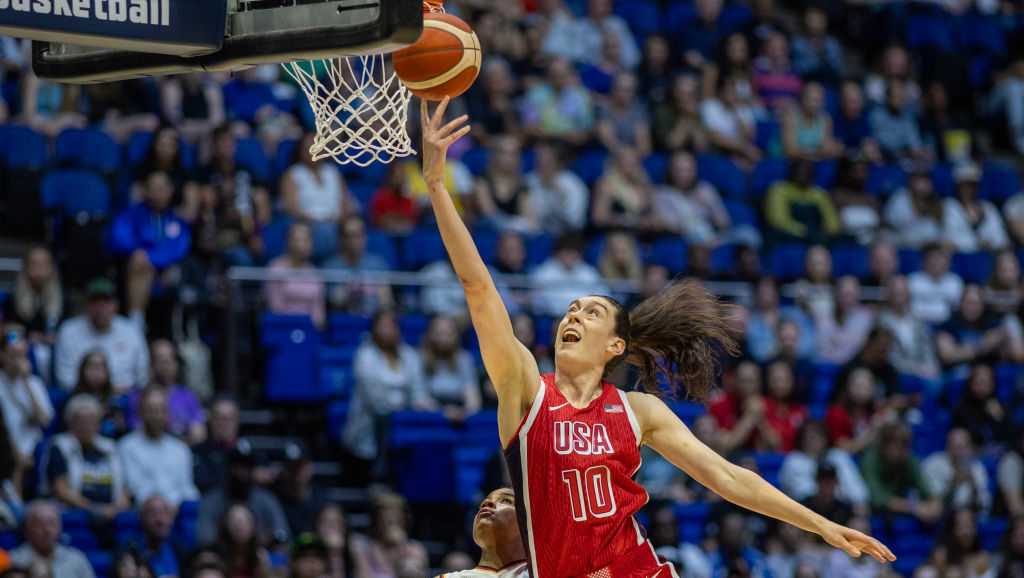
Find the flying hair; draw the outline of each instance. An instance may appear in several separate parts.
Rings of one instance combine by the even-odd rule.
[[[671,284],[663,290],[628,310],[616,300],[604,297],[617,307],[615,333],[626,341],[626,352],[613,359],[605,369],[606,376],[623,361],[635,367],[639,374],[639,386],[649,393],[661,396],[683,397],[704,401],[713,388],[720,369],[718,356],[723,353],[735,356],[740,352],[729,323],[732,306],[724,304],[697,282],[686,280]]]

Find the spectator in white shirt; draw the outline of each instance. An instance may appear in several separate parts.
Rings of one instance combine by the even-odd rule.
[[[971,252],[985,250],[1000,250],[1009,246],[1009,238],[998,210],[991,202],[978,198],[978,186],[981,174],[978,168],[971,163],[957,167],[955,174],[957,184],[956,197],[946,199],[943,204],[943,238],[961,252]]]
[[[838,448],[829,448],[827,435],[824,427],[820,422],[808,421],[800,428],[795,449],[786,455],[779,473],[779,480],[782,490],[798,501],[802,501],[817,494],[817,471],[820,464],[829,464],[835,469],[839,482],[837,497],[861,509],[866,505],[869,497],[866,484],[856,464],[848,453]]]
[[[942,216],[943,211],[941,201],[936,195],[930,173],[926,167],[917,166],[908,179],[907,188],[896,192],[888,201],[884,209],[884,219],[887,226],[892,231],[895,243],[902,247],[919,248],[929,243],[942,241]]]
[[[577,60],[581,52],[581,47],[577,40],[578,21],[574,14],[566,6],[564,0],[543,0],[538,7],[538,15],[545,20],[546,27],[542,25],[541,29],[546,29],[546,35],[542,42],[541,49],[546,55]]]
[[[309,222],[313,238],[313,259],[319,262],[336,252],[338,226],[345,216],[358,211],[357,203],[350,194],[341,173],[333,162],[314,161],[310,149],[314,141],[314,134],[306,133],[296,146],[293,162],[281,179],[282,204],[292,218]]]
[[[874,313],[861,303],[860,283],[855,276],[843,276],[836,282],[836,296],[834,313],[830,315],[819,315],[815,317],[815,331],[817,338],[817,354],[820,361],[842,365],[850,361],[862,348],[872,327],[874,320]]]
[[[941,244],[931,244],[925,247],[923,269],[910,275],[908,281],[911,298],[911,310],[918,319],[931,324],[941,324],[948,320],[951,314],[960,301],[964,285],[962,279],[950,270],[950,254]]]
[[[929,486],[931,494],[942,499],[947,507],[956,508],[969,508],[988,513],[992,503],[992,497],[985,468],[976,456],[970,434],[965,428],[954,428],[948,433],[946,449],[931,455],[922,462],[921,467],[924,480]]]
[[[33,452],[37,444],[42,438],[44,429],[50,424],[54,411],[43,383],[38,377],[31,374],[31,365],[27,355],[28,344],[21,327],[10,325],[4,328],[3,340],[0,348],[0,410],[19,464],[23,468],[32,464]]]
[[[933,380],[939,376],[939,365],[933,342],[932,334],[928,326],[915,316],[910,307],[910,299],[907,279],[903,276],[896,276],[886,285],[886,303],[879,315],[879,324],[890,332],[894,339],[890,356],[892,363],[900,373],[907,374],[924,379]]]
[[[722,152],[731,156],[738,162],[749,164],[756,163],[762,157],[762,152],[756,145],[756,109],[740,96],[738,83],[743,80],[738,77],[724,76],[719,79],[718,98],[705,100],[701,106],[701,118],[710,135],[710,139],[713,145]]]
[[[191,452],[187,445],[168,433],[168,401],[166,391],[155,388],[147,388],[139,398],[139,408],[142,421],[141,428],[121,439],[118,445],[118,451],[121,459],[126,489],[139,505],[151,496],[157,494],[163,496],[176,507],[182,502],[198,499],[198,492],[193,482],[193,461]]]
[[[579,51],[580,60],[593,64],[598,64],[602,56],[603,35],[607,32],[618,37],[620,65],[627,69],[633,69],[640,63],[641,55],[636,41],[626,22],[618,16],[612,13],[613,0],[589,0],[587,17],[579,20],[574,41]]]
[[[525,180],[533,213],[541,229],[549,233],[558,235],[584,229],[588,212],[589,192],[584,182],[572,172],[565,169],[559,148],[552,142],[542,142],[535,149],[535,169],[526,175]]]
[[[583,241],[578,235],[566,235],[557,241],[553,255],[531,274],[532,281],[537,289],[534,294],[534,312],[557,317],[562,315],[571,303],[582,294],[603,294],[608,292],[598,271],[583,260]]]
[[[146,383],[149,376],[149,359],[147,343],[138,325],[124,317],[117,315],[117,303],[115,297],[115,287],[111,281],[102,278],[91,281],[87,288],[88,301],[85,314],[69,319],[62,324],[58,333],[56,347],[56,377],[59,385],[70,391],[76,384],[78,368],[83,357],[88,353],[97,349],[104,352],[110,364],[111,380],[116,392],[121,393]]]

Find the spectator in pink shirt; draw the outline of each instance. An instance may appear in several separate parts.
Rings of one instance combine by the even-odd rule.
[[[312,251],[312,240],[309,225],[298,221],[289,228],[287,247],[285,254],[273,260],[268,267],[273,277],[266,283],[266,295],[268,308],[271,312],[280,314],[309,315],[317,327],[322,327],[325,319],[325,288],[324,283],[311,261]]]

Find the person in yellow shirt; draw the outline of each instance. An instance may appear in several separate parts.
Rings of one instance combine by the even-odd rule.
[[[447,163],[444,178],[446,187],[460,215],[465,217],[468,203],[467,198],[473,194],[473,177],[465,165],[457,161]],[[420,163],[417,159],[402,161],[400,170],[404,177],[403,187],[407,194],[419,205],[429,205],[429,199],[427,186],[422,174]]]
[[[792,161],[789,179],[775,184],[768,192],[765,202],[765,216],[772,236],[776,242],[794,241],[811,244],[826,243],[840,232],[840,223],[834,206],[828,193],[813,183],[814,164],[808,160],[801,159]]]

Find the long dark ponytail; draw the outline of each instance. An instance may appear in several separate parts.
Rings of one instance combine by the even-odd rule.
[[[685,280],[672,284],[629,310],[613,299],[608,299],[617,307],[616,320],[616,334],[626,341],[626,351],[608,364],[605,371],[606,375],[624,361],[636,368],[639,374],[639,386],[650,393],[705,400],[712,389],[720,368],[718,354],[738,355],[739,349],[729,324],[732,307],[721,302],[698,282]]]

